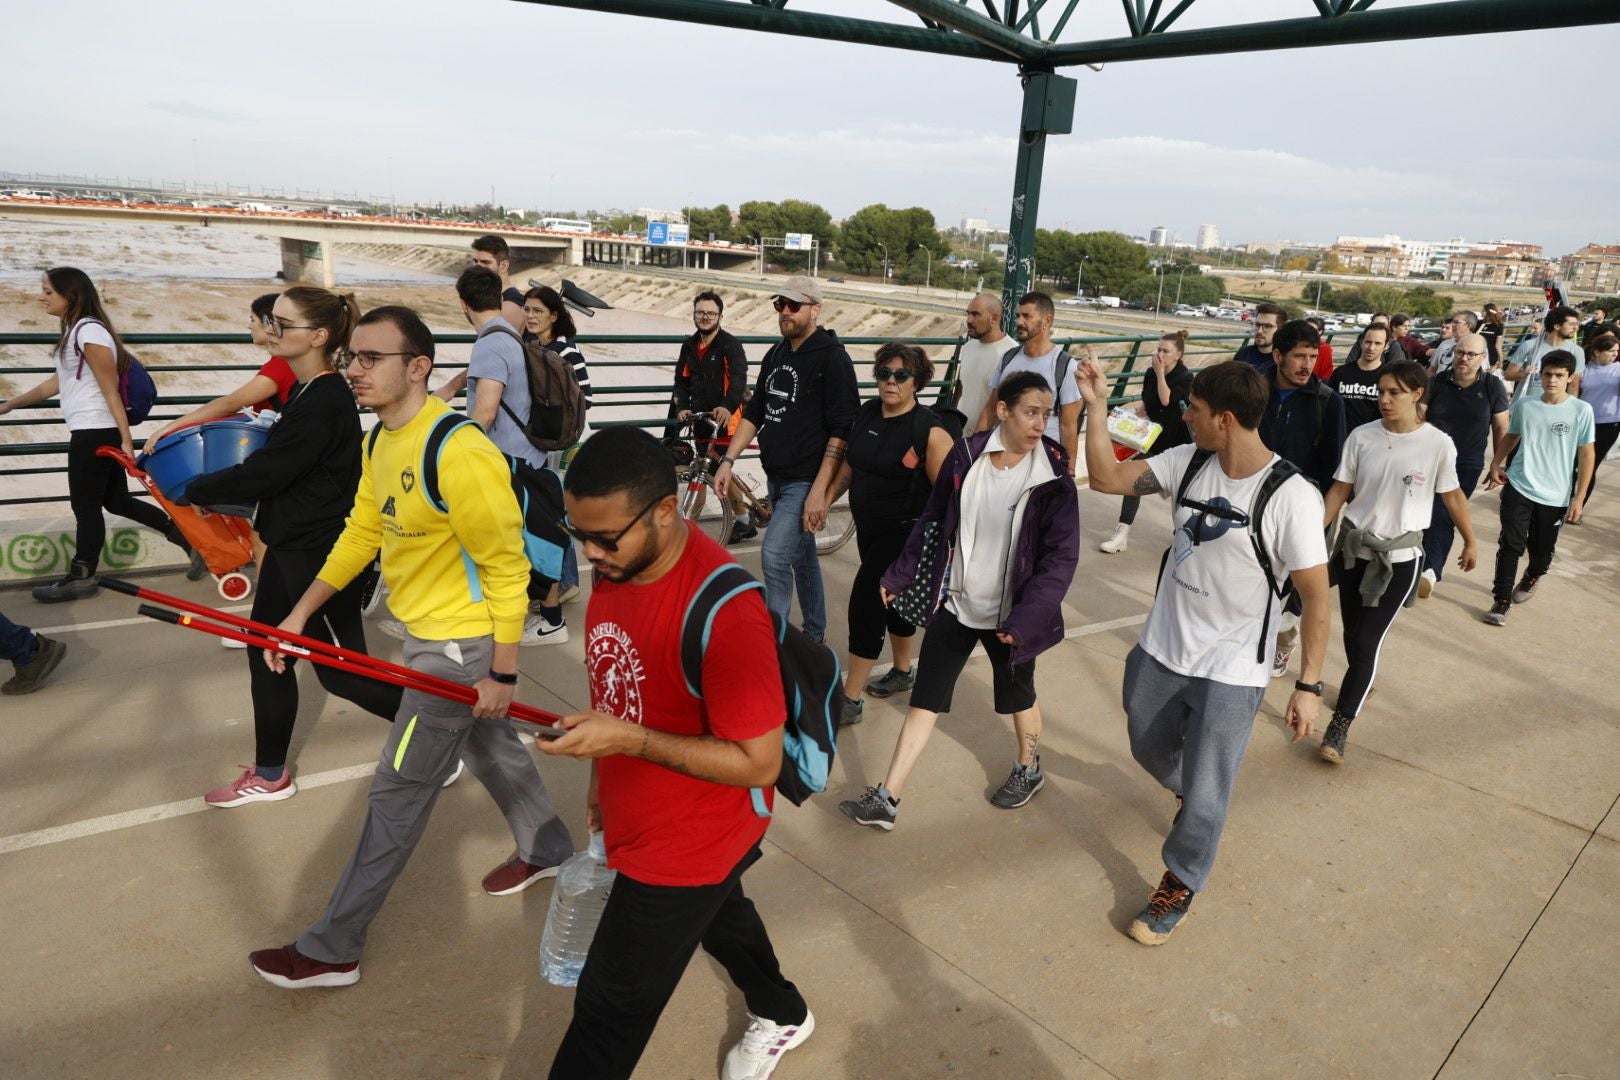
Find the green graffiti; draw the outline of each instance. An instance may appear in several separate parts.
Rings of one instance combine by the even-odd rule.
[[[76,540],[72,533],[62,532],[54,535],[42,534],[21,534],[11,537],[0,553],[0,574],[9,571],[13,576],[32,577],[66,572],[76,550]],[[120,528],[109,531],[101,553],[101,563],[109,568],[124,569],[138,564],[148,551],[148,541],[142,530],[135,528]]]

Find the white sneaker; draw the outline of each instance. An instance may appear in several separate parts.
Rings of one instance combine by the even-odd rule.
[[[783,1054],[800,1045],[812,1034],[815,1024],[813,1015],[808,1012],[804,1022],[798,1025],[779,1025],[773,1022],[750,1014],[751,1022],[740,1040],[727,1054],[720,1073],[721,1080],[765,1080],[773,1073]]]
[[[526,620],[519,646],[555,645],[565,643],[569,638],[566,620],[562,620],[554,624],[547,621],[542,615],[532,614]]]
[[[248,648],[247,643],[240,641],[221,637],[220,642],[221,646],[227,649],[238,650],[244,650]]]
[[[568,604],[576,602],[579,600],[581,593],[580,587],[576,584],[561,590],[559,594],[559,603],[564,604]]]
[[[442,782],[441,788],[448,788],[457,782],[462,775],[465,769],[465,765],[464,761],[458,758],[454,769],[450,775]]]
[[[402,621],[384,619],[376,621],[375,626],[383,634],[397,640],[404,641],[407,635],[406,626]]]
[[[1114,534],[1108,539],[1098,544],[1098,551],[1109,554],[1121,553],[1127,550],[1127,540],[1130,526],[1121,524],[1116,526]]]
[[[1288,674],[1293,648],[1278,647],[1275,652],[1271,673],[1272,678],[1282,678]]]
[[[1436,575],[1432,569],[1425,569],[1421,575],[1417,587],[1417,594],[1419,598],[1426,599],[1430,597],[1437,582]]]

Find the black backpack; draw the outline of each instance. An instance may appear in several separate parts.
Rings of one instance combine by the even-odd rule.
[[[773,618],[777,637],[777,662],[783,684],[786,707],[782,766],[774,787],[795,805],[801,805],[812,795],[825,790],[836,749],[837,722],[841,714],[842,669],[837,654],[826,645],[811,638],[806,632]],[[717,612],[730,599],[753,588],[763,591],[763,585],[734,561],[715,569],[694,594],[684,614],[681,632],[681,666],[689,694],[701,698],[702,663]],[[769,816],[761,789],[752,789],[754,809],[759,816]]]
[[[1285,482],[1295,476],[1303,475],[1295,465],[1279,457],[1270,467],[1248,512],[1247,532],[1258,563],[1265,575],[1270,591],[1280,600],[1286,600],[1292,589],[1291,582],[1286,578],[1279,585],[1261,530],[1262,516],[1271,499]],[[1208,460],[1215,455],[1211,450],[1195,449],[1176,491],[1174,505],[1181,506],[1192,481]],[[1259,663],[1270,659],[1266,654],[1269,628],[1270,605],[1268,601],[1263,619],[1257,654]],[[1163,579],[1163,570],[1170,553],[1168,547],[1161,558],[1159,581]]]
[[[1055,380],[1050,388],[1056,401],[1061,401],[1060,387],[1069,374],[1074,358],[1065,348],[1061,350],[1054,367]],[[996,383],[999,384],[1009,363],[1022,351],[1023,347],[1019,345],[1008,350],[1003,356],[997,367],[996,374]]]
[[[526,421],[515,414],[502,397],[501,407],[520,428],[528,440],[537,450],[550,451],[567,449],[577,443],[584,430],[587,409],[582,388],[568,361],[535,340],[525,340],[502,319],[490,323],[480,335],[496,332],[505,333],[517,339],[524,350],[531,413]]]

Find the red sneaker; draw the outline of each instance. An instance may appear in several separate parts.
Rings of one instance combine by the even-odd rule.
[[[286,769],[280,779],[275,781],[266,780],[256,774],[254,766],[246,766],[244,771],[233,783],[208,791],[204,797],[206,804],[218,808],[230,808],[253,802],[286,800],[296,794],[297,788],[293,782],[290,768]]]
[[[256,951],[250,954],[250,962],[257,973],[267,981],[279,987],[290,989],[349,986],[359,981],[358,961],[342,964],[327,964],[304,956],[297,951],[294,945],[290,944],[277,949]]]
[[[528,863],[515,853],[510,859],[484,877],[482,885],[486,893],[495,896],[503,896],[520,892],[542,879],[555,877],[559,871],[557,866],[543,867]]]

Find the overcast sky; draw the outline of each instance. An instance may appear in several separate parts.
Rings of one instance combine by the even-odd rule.
[[[489,198],[520,208],[676,207],[795,197],[820,202],[839,218],[870,202],[930,207],[943,225],[971,216],[1007,222],[1020,100],[1015,70],[1009,65],[553,8],[510,0],[283,0],[275,5],[79,0],[6,6],[6,62],[0,65],[0,169],[233,182],[465,202]],[[1525,239],[1559,255],[1589,241],[1620,243],[1620,142],[1612,126],[1620,26],[1109,65],[1101,74],[1080,67],[1075,133],[1049,139],[1039,221],[1046,227],[1146,232],[1157,224],[1190,241],[1206,221],[1228,242],[1393,233],[1409,238]],[[1198,0],[1177,27],[1312,15],[1310,0]],[[1123,14],[1113,0],[1086,0],[1062,41],[1125,36]],[[880,0],[794,0],[792,6],[921,24]]]

